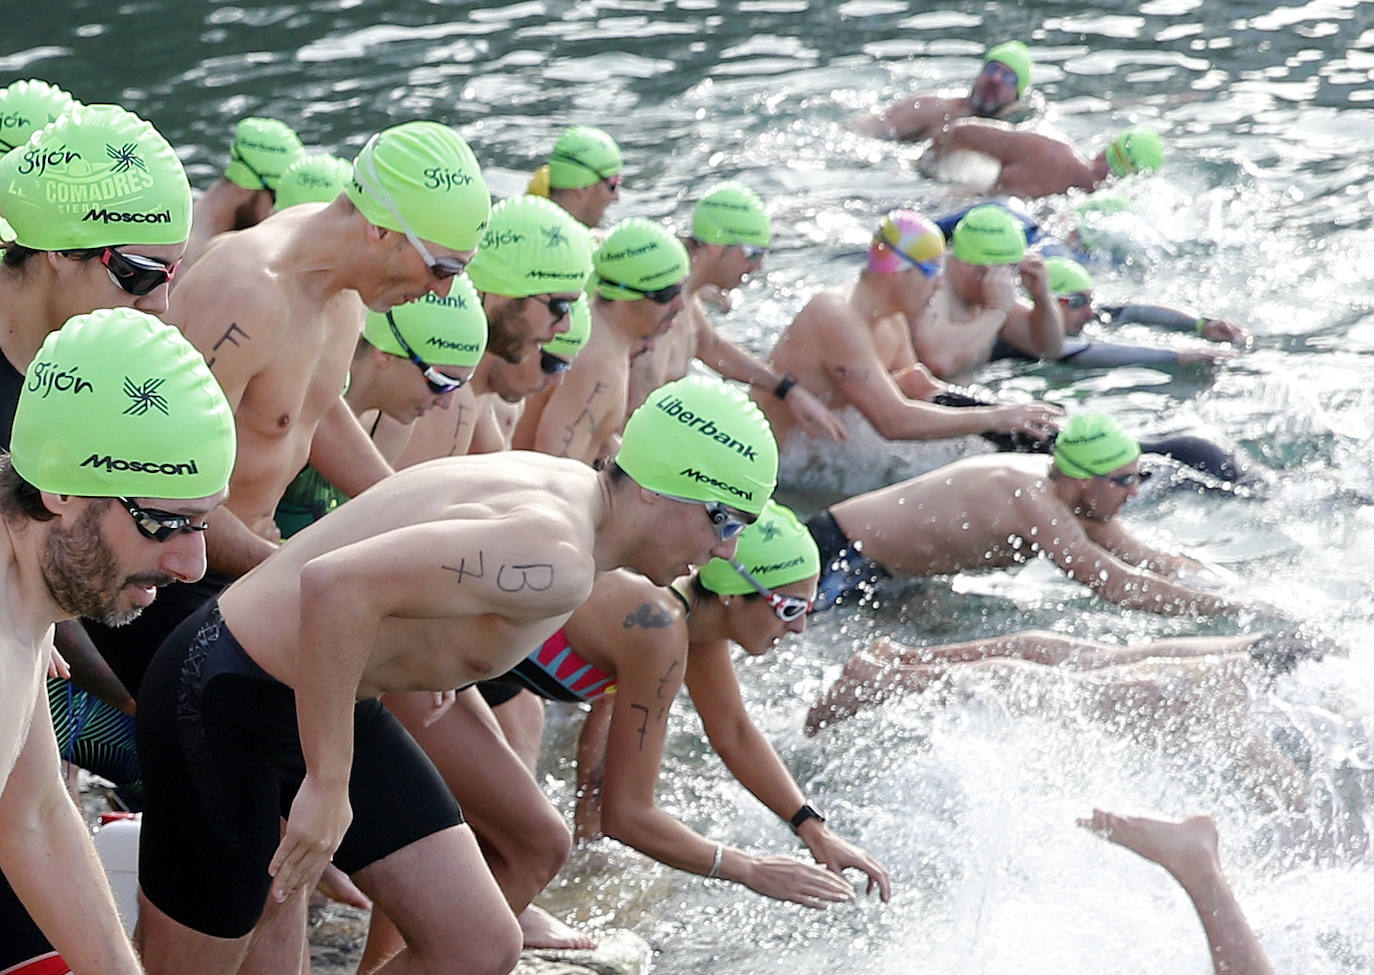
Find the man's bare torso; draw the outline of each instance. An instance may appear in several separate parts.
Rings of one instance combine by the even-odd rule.
[[[23,595],[18,586],[14,553],[7,540],[0,547],[0,583],[4,586],[5,598],[0,601],[0,795],[28,737],[36,703],[40,697],[52,642],[52,625],[47,626],[41,634],[25,634],[21,632],[24,622],[20,617]]]

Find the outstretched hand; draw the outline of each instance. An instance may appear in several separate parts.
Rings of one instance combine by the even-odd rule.
[[[847,439],[847,431],[837,417],[814,395],[799,385],[793,385],[784,401],[795,419],[806,434],[814,438],[827,437],[836,443]]]
[[[845,869],[854,868],[864,872],[868,878],[866,893],[871,895],[876,887],[883,902],[890,900],[890,877],[887,871],[863,849],[841,838],[822,825],[814,829],[808,829],[803,838],[816,861],[834,873],[842,876]]]
[[[787,856],[752,857],[748,872],[742,882],[752,890],[776,899],[790,901],[810,908],[821,909],[832,903],[853,901],[854,893],[848,881],[829,870],[803,863]]]
[[[268,872],[274,879],[270,893],[277,902],[283,902],[299,889],[313,889],[337,849],[352,819],[346,784],[342,789],[321,787],[308,772],[292,804],[283,837],[268,867]]]

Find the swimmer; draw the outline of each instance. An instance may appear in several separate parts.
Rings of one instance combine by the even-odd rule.
[[[620,149],[613,138],[603,130],[589,126],[572,126],[565,130],[557,140],[546,164],[538,169],[530,182],[527,193],[548,198],[561,207],[586,228],[599,228],[610,204],[618,200],[622,177],[623,162]]]
[[[664,585],[691,565],[734,555],[737,534],[760,513],[774,487],[778,454],[765,420],[741,394],[716,381],[689,378],[660,389],[627,423],[618,461],[599,474],[582,464],[529,453],[439,460],[405,469],[325,516],[196,612],[164,643],[148,673],[137,716],[147,795],[140,858],[141,954],[150,975],[233,973],[242,962],[265,901],[301,900],[331,857],[398,926],[408,948],[394,964],[478,973],[510,971],[521,948],[515,911],[543,885],[521,892],[497,886],[458,807],[427,759],[375,699],[389,690],[447,690],[504,672],[554,633],[587,597],[598,574],[625,565]],[[304,924],[295,942],[277,942],[276,972],[299,962]],[[278,833],[278,814],[290,804],[286,835]],[[207,789],[217,800],[204,807],[193,796]],[[463,904],[463,924],[453,924],[453,904]],[[270,727],[273,748],[261,749]]]
[[[1104,149],[1091,159],[1085,159],[1074,145],[1066,141],[1036,132],[1014,129],[1000,122],[964,118],[954,123],[935,139],[934,147],[940,155],[963,150],[978,152],[995,160],[1001,166],[990,194],[1034,198],[1066,193],[1071,189],[1094,190],[1111,180],[1137,173],[1152,173],[1161,167],[1164,157],[1164,142],[1156,131],[1145,126],[1133,126],[1118,133]]]
[[[249,116],[238,122],[229,152],[229,161],[222,176],[211,185],[195,204],[193,230],[184,259],[188,268],[198,259],[214,235],[255,226],[272,213],[279,183],[285,170],[304,150],[301,140],[291,127],[275,119]]]
[[[0,89],[0,156],[28,142],[33,133],[56,121],[65,112],[80,103],[67,91],[40,79],[30,78],[15,81]]]
[[[278,181],[273,208],[273,212],[304,203],[327,203],[343,192],[352,174],[352,166],[349,161],[326,153],[302,153],[285,170]]]
[[[1126,816],[1095,809],[1091,816],[1078,820],[1078,825],[1109,841],[1163,867],[1187,893],[1207,938],[1215,975],[1274,975],[1274,971],[1225,878],[1219,861],[1217,828],[1211,814],[1197,814],[1175,821],[1136,816]]]
[[[881,436],[895,440],[927,440],[993,431],[1000,433],[1020,433],[1042,440],[1052,433],[1061,410],[1048,404],[997,405],[966,409],[941,406],[929,401],[947,388],[919,363],[911,345],[911,322],[922,318],[938,288],[945,240],[933,224],[913,211],[897,210],[884,217],[869,248],[866,266],[856,281],[823,292],[812,298],[781,335],[769,356],[770,367],[804,387],[834,412],[853,404]],[[796,442],[797,422],[772,391],[753,390],[752,395],[769,418],[784,452]]]
[[[727,180],[708,191],[694,208],[691,233],[684,241],[692,264],[684,289],[685,302],[678,325],[656,341],[654,348],[633,358],[631,365],[629,404],[633,410],[653,388],[684,375],[695,358],[724,377],[752,385],[784,402],[800,429],[811,437],[840,441],[846,436],[842,425],[816,397],[789,377],[773,372],[768,365],[718,331],[706,313],[703,297],[710,295],[714,303],[741,285],[745,276],[759,271],[772,238],[771,224],[762,199],[744,184]]]
[[[631,359],[651,348],[671,328],[684,307],[683,288],[689,269],[689,258],[681,242],[660,224],[641,218],[632,218],[617,224],[593,254],[594,276],[593,321],[592,336],[559,387],[529,401],[513,436],[515,447],[594,463],[614,453],[614,441],[627,416]]]
[[[1178,581],[1181,574],[1207,574],[1205,567],[1193,559],[1155,549],[1132,535],[1115,516],[1136,493],[1144,476],[1139,469],[1140,446],[1104,414],[1086,413],[1073,417],[1056,437],[1052,461],[1016,453],[967,458],[922,476],[839,502],[807,521],[821,548],[823,567],[819,601],[823,607],[869,589],[875,581],[892,575],[925,576],[1015,565],[1042,554],[1098,596],[1125,607],[1164,614],[1225,614],[1241,609],[1244,602]]]
[[[954,96],[933,92],[922,93],[893,105],[882,111],[870,111],[853,122],[851,127],[862,134],[895,140],[912,141],[934,138],[957,120],[966,117],[997,118],[1016,113],[1023,108],[1022,100],[1030,86],[1033,61],[1026,45],[1018,41],[1009,41],[993,47],[985,53],[982,67],[966,96]]]
[[[224,499],[235,448],[232,414],[223,394],[200,355],[177,330],[140,311],[121,307],[74,316],[36,349],[14,416],[10,453],[0,455],[0,509],[5,525],[3,620],[0,629],[5,677],[0,686],[0,866],[20,896],[1,895],[0,962],[8,973],[141,974],[81,813],[65,792],[42,678],[52,651],[53,623],[83,615],[119,626],[155,600],[158,588],[175,580],[192,581],[205,570],[203,530],[207,514]],[[96,456],[140,459],[141,464],[90,464]]]
[[[1022,223],[1002,206],[988,205],[973,208],[956,224],[951,236],[952,254],[946,258],[946,283],[931,304],[930,313],[911,319],[912,342],[918,360],[939,378],[948,379],[974,371],[989,362],[995,343],[1002,340],[1036,358],[1056,359],[1063,351],[1064,323],[1050,287],[1046,265],[1040,257],[1028,253]],[[1018,298],[1015,287],[1017,279],[1031,298],[1028,302]]]

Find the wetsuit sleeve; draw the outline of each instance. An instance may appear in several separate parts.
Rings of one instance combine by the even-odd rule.
[[[1161,306],[1141,304],[1124,304],[1112,306],[1098,306],[1100,310],[1112,324],[1131,323],[1139,323],[1160,326],[1179,331],[1194,332],[1199,317],[1194,314]]]
[[[1076,366],[1090,368],[1099,368],[1129,365],[1164,364],[1175,365],[1179,360],[1177,352],[1166,348],[1103,342],[1080,342],[1070,347],[1066,344],[1065,352],[1056,361]]]

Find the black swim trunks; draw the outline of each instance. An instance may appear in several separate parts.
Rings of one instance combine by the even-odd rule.
[[[146,674],[137,712],[137,740],[144,771],[145,803],[140,846],[139,884],[147,897],[173,919],[206,935],[236,939],[250,932],[260,917],[271,883],[266,869],[280,841],[280,817],[286,817],[306,771],[298,734],[294,692],[262,670],[242,648],[219,615],[218,601],[213,599],[175,629],[157,653]],[[357,702],[354,718],[354,753],[348,792],[354,819],[333,859],[349,875],[418,840],[463,822],[462,814],[438,772],[398,721],[375,698]]]
[[[890,577],[890,573],[881,565],[863,556],[857,545],[846,536],[828,509],[824,509],[807,520],[806,525],[818,545],[822,570],[818,583],[814,611],[819,611],[852,599],[862,600],[870,597],[877,583]]]

